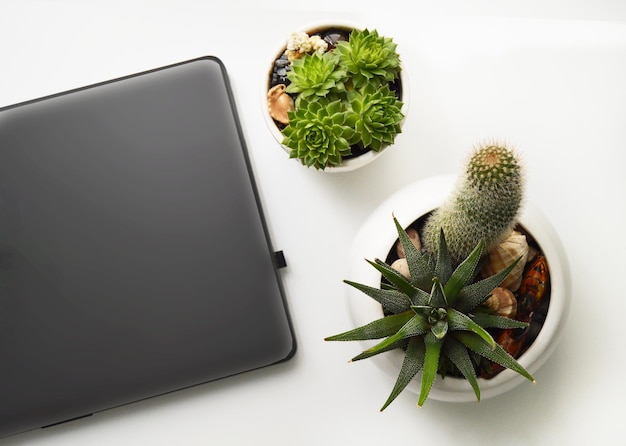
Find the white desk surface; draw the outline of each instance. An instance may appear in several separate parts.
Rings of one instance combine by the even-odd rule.
[[[214,1],[45,1],[3,0],[0,4],[0,107],[18,102],[205,55],[221,57],[230,76],[275,248],[284,250],[289,266],[282,273],[299,346],[296,356],[286,363],[123,407],[51,429],[31,432],[0,441],[1,445],[319,445],[380,444],[500,445],[626,444],[622,407],[626,386],[615,383],[624,373],[626,343],[621,325],[626,307],[622,285],[626,240],[621,233],[626,226],[626,4],[620,0],[543,1],[449,0],[437,2],[419,0],[387,10],[393,2],[348,1],[286,2],[225,1],[217,12]],[[359,349],[354,343],[325,343],[322,338],[350,327],[344,300],[347,259],[353,235],[370,211],[398,188],[431,175],[457,172],[471,145],[491,136],[506,139],[522,151],[528,171],[528,198],[543,210],[558,231],[569,255],[573,284],[572,306],[559,349],[536,374],[537,385],[522,385],[503,396],[477,403],[452,404],[429,401],[418,410],[414,393],[403,393],[384,413],[378,411],[394,383],[369,362],[346,363]],[[289,32],[313,22],[336,19],[352,21],[394,37],[410,79],[411,103],[404,130],[394,147],[362,170],[334,175],[308,170],[286,156],[269,133],[261,115],[260,87],[269,59]]]

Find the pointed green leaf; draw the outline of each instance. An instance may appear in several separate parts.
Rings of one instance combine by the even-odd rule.
[[[418,288],[417,293],[413,296],[411,300],[413,305],[425,305],[429,302],[430,298],[430,294]]]
[[[459,370],[470,384],[474,391],[478,401],[480,401],[480,391],[476,377],[476,372],[472,363],[472,361],[466,347],[456,340],[454,337],[450,336],[446,340],[443,346],[443,352],[445,356],[449,358],[452,362]]]
[[[400,313],[408,310],[413,302],[403,293],[394,289],[381,289],[372,287],[362,284],[346,280],[344,280],[345,283],[357,289],[372,298],[379,303],[386,309],[393,313]]]
[[[452,259],[449,253],[447,246],[443,229],[440,230],[439,245],[438,255],[437,262],[435,268],[435,276],[438,277],[441,282],[444,283],[448,282],[452,273],[453,264]]]
[[[389,351],[399,348],[405,348],[407,343],[407,339],[400,339],[396,341],[389,344],[383,348],[375,350],[367,350],[352,358],[349,362],[354,362],[372,357],[373,356]]]
[[[421,407],[423,405],[427,398],[434,382],[439,364],[440,353],[443,341],[438,339],[429,331],[424,337],[425,347],[425,352],[424,369],[422,374],[422,378],[419,399],[417,404]]]
[[[476,313],[470,317],[477,323],[484,328],[514,329],[515,328],[526,328],[528,325],[528,323],[501,316],[488,314],[484,313]]]
[[[398,233],[399,239],[404,250],[411,278],[411,283],[415,286],[425,291],[429,291],[431,284],[431,280],[434,275],[434,269],[429,259],[430,255],[421,253],[413,244],[406,232],[400,225],[394,215],[393,219]]]
[[[386,290],[392,290],[403,295],[404,295],[404,293],[400,293],[394,286],[386,282],[381,282],[381,288],[379,289]]]
[[[431,314],[432,307],[431,307],[427,305],[413,305],[415,306],[411,306],[411,309],[427,321],[430,317],[430,312]]]
[[[510,355],[501,347],[496,344],[496,348],[492,349],[483,339],[472,333],[468,332],[459,331],[454,333],[454,336],[464,345],[480,355],[506,368],[508,368],[518,373],[533,382],[534,382],[534,378]]]
[[[450,305],[453,306],[460,292],[474,277],[476,273],[476,267],[479,263],[484,243],[480,242],[467,258],[457,267],[444,287],[444,291]]]
[[[350,341],[374,339],[378,339],[392,335],[398,332],[416,313],[410,310],[403,313],[387,316],[346,332],[325,338],[326,341]]]
[[[408,280],[398,272],[385,263],[377,259],[375,262],[367,260],[367,262],[371,264],[375,268],[392,284],[400,291],[406,294],[411,297],[417,293],[417,288],[412,285]]]
[[[447,307],[448,305],[447,299],[442,285],[438,278],[433,278],[433,284],[429,302],[428,304],[432,307]]]
[[[380,350],[385,348],[399,340],[408,338],[409,337],[422,335],[428,331],[430,327],[422,317],[414,313],[412,317],[398,331],[381,342],[363,352],[364,354],[375,353]]]
[[[399,375],[390,395],[380,410],[382,411],[393,402],[398,395],[402,392],[419,371],[423,368],[425,356],[425,346],[422,338],[414,337],[409,340],[402,366]]]
[[[495,348],[496,344],[492,336],[483,328],[466,315],[454,309],[449,309],[448,314],[448,321],[451,330],[464,330],[473,332],[479,336],[488,344],[493,348]]]
[[[492,290],[501,284],[521,258],[521,256],[513,262],[513,263],[503,270],[492,276],[469,285],[462,289],[457,298],[454,307],[463,313],[467,313],[485,301],[489,296]]]

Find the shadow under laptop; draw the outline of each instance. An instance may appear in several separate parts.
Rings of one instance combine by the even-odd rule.
[[[287,376],[293,373],[299,361],[297,355],[290,360],[185,388],[106,410],[65,422],[0,439],[1,446],[29,445],[40,441],[59,441],[78,433],[84,436],[87,430],[94,430],[94,437],[99,439],[106,438],[102,430],[113,435],[117,428],[125,432],[143,429],[144,423],[151,424],[165,416],[172,429],[176,430],[176,424],[186,419],[180,416],[181,410],[207,418],[204,424],[220,423],[220,413],[227,404],[238,404],[238,401],[254,399],[256,394],[266,386],[276,382],[284,382]]]

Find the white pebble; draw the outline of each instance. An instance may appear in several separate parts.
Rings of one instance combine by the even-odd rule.
[[[395,269],[397,271],[405,277],[405,278],[410,279],[410,274],[407,261],[406,262],[406,258],[400,258],[395,261],[391,264],[391,268]]]

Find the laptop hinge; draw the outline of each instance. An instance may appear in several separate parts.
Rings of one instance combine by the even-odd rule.
[[[283,251],[281,250],[282,251],[278,251],[274,252],[275,263],[277,268],[283,268],[287,266],[286,260]]]

